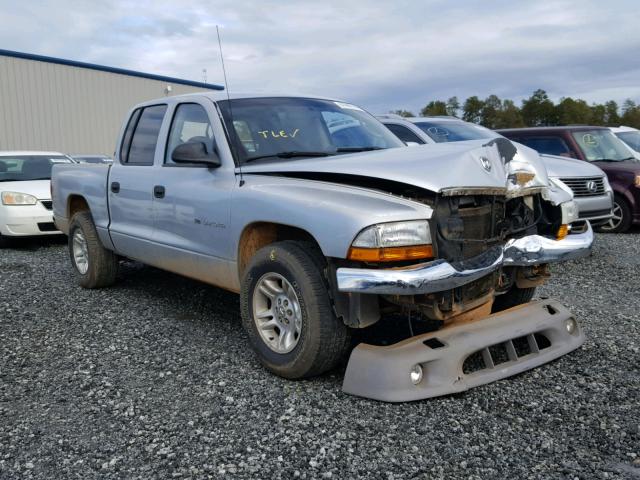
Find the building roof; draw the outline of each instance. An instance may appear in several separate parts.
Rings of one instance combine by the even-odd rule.
[[[112,67],[101,65],[76,61],[65,59],[0,49],[0,56],[4,56],[28,60],[37,61],[93,70],[148,79],[153,80],[213,90],[224,90],[223,86],[165,76]]]

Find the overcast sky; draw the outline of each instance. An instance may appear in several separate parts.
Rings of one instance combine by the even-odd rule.
[[[554,100],[562,96],[577,96],[592,101],[640,99],[640,9],[637,1],[486,1],[463,0],[385,1],[344,0],[292,1],[245,0],[217,1],[194,0],[152,1],[103,0],[91,2],[67,0],[35,1],[0,0],[0,48],[72,59],[202,81],[202,70],[206,67],[209,83],[223,82],[215,26],[220,24],[230,89],[237,92],[260,91],[306,93],[341,98],[363,106],[375,113],[401,108],[417,111],[430,100],[494,94],[519,101],[537,88],[544,88]]]

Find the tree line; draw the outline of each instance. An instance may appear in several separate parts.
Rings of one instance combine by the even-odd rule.
[[[476,96],[469,97],[461,104],[456,95],[446,100],[432,100],[419,112],[421,116],[446,115],[459,117],[466,121],[476,123],[492,129],[542,126],[571,125],[577,124],[605,126],[617,126],[624,125],[640,129],[640,106],[628,98],[620,107],[616,101],[611,100],[602,104],[596,103],[588,104],[585,100],[563,96],[557,104],[552,101],[544,90],[538,89],[528,98],[523,100],[519,107],[513,100],[501,99],[495,95],[490,95],[483,100]],[[397,110],[393,112],[405,117],[415,116],[412,112],[405,110]]]

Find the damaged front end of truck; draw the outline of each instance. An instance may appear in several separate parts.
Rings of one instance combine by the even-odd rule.
[[[342,388],[349,394],[386,401],[409,401],[458,392],[524,371],[552,360],[580,346],[584,338],[578,323],[568,310],[553,300],[526,302],[505,310],[495,308],[501,296],[539,286],[549,278],[549,264],[579,258],[589,253],[593,238],[589,224],[577,225],[577,207],[565,192],[550,188],[544,167],[536,163],[537,155],[525,155],[504,139],[497,139],[467,153],[493,178],[503,177],[502,185],[485,180],[483,185],[444,187],[435,192],[423,192],[417,200],[429,205],[434,213],[428,221],[433,260],[416,264],[348,263],[335,266],[337,309],[356,326],[371,325],[388,313],[436,322],[440,329],[385,346],[361,343],[351,353]]]

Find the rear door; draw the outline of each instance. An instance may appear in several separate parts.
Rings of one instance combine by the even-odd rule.
[[[146,253],[153,237],[154,227],[154,182],[157,172],[154,162],[158,148],[158,139],[167,106],[164,104],[141,107],[133,112],[126,128],[120,148],[110,172],[108,183],[108,194],[110,214],[110,234],[117,252],[130,258],[146,261]]]

